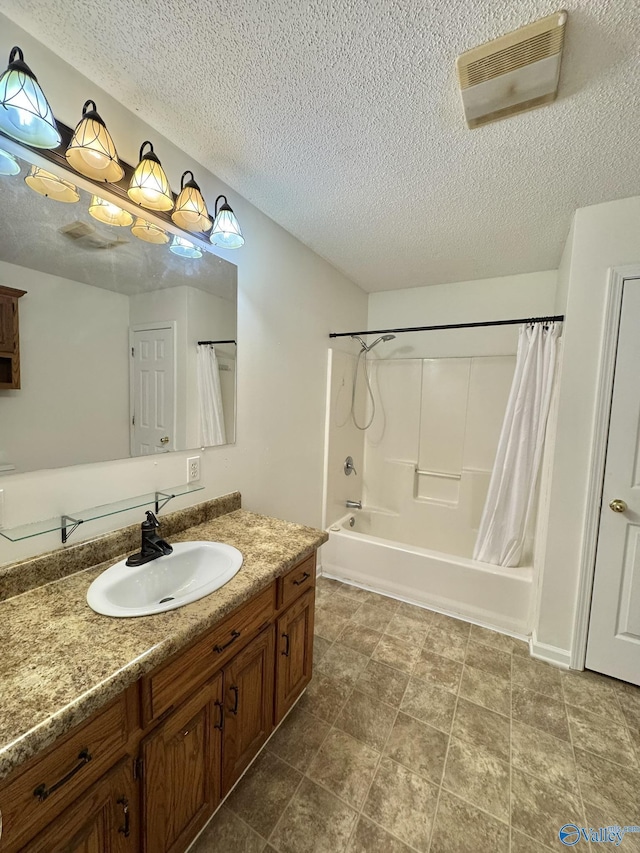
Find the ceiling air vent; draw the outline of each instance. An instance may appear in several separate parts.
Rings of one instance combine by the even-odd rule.
[[[79,246],[86,249],[101,250],[112,249],[129,242],[125,239],[108,237],[103,235],[93,226],[87,223],[80,221],[76,221],[60,228],[59,233],[73,241]]]
[[[557,95],[567,13],[560,11],[469,51],[458,57],[456,64],[466,121],[469,128],[475,128],[487,123],[552,102]]]

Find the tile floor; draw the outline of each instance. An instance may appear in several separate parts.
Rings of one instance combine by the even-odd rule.
[[[568,673],[530,658],[524,642],[321,577],[317,590],[315,675],[307,691],[192,848],[191,853],[461,853],[534,853],[568,849],[558,839],[558,829],[567,823],[593,827],[640,824],[640,689],[591,673]],[[640,835],[626,835],[619,849],[640,852]],[[613,844],[593,844],[590,849],[612,849]],[[581,840],[575,849],[590,848]]]

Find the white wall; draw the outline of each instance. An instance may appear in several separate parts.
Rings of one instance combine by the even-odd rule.
[[[238,265],[238,432],[236,445],[210,449],[203,453],[202,480],[205,490],[190,498],[176,499],[168,508],[173,509],[239,488],[246,508],[318,526],[322,518],[323,450],[328,334],[337,328],[359,328],[366,323],[367,298],[364,292],[219,180],[18,27],[0,15],[0,55],[7,55],[13,44],[20,44],[30,65],[38,77],[58,118],[74,127],[87,97],[94,98],[124,160],[135,164],[141,142],[150,138],[175,188],[184,169],[192,168],[206,197],[211,200],[224,191],[239,218],[247,243],[240,251],[219,251],[226,259]],[[5,527],[185,482],[187,452],[3,477]],[[56,547],[60,539],[53,534],[15,544],[0,540],[0,564]],[[140,511],[88,525],[82,532],[86,537],[141,519]]]
[[[538,643],[559,651],[556,657],[568,661],[574,624],[577,589],[581,568],[581,550],[585,527],[588,480],[593,444],[597,381],[603,349],[605,308],[609,270],[616,266],[640,263],[640,196],[581,209],[576,212],[570,242],[570,267],[566,290],[566,319],[563,337],[563,365],[560,379],[557,422],[548,505],[549,518],[535,637]]]
[[[21,376],[21,389],[0,391],[0,464],[13,464],[18,472],[68,465],[75,461],[109,460],[129,454],[128,334],[129,301],[127,296],[23,267],[0,261],[0,284],[28,291],[19,301]],[[11,481],[5,477],[0,482],[0,488]]]

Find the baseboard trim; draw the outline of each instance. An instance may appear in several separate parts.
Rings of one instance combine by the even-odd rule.
[[[538,641],[534,632],[533,636],[529,639],[530,655],[534,658],[546,662],[566,670],[570,669],[571,655],[571,651],[543,643]]]

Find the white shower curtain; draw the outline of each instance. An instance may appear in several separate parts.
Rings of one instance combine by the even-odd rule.
[[[545,431],[551,396],[560,324],[537,323],[520,326],[519,339],[515,371],[485,505],[473,555],[475,560],[503,566],[518,566],[521,559],[536,492],[537,478],[543,451]]]
[[[225,444],[226,440],[223,406],[218,363],[214,345],[199,345],[197,349],[197,374],[200,416],[201,446],[211,446]]]

